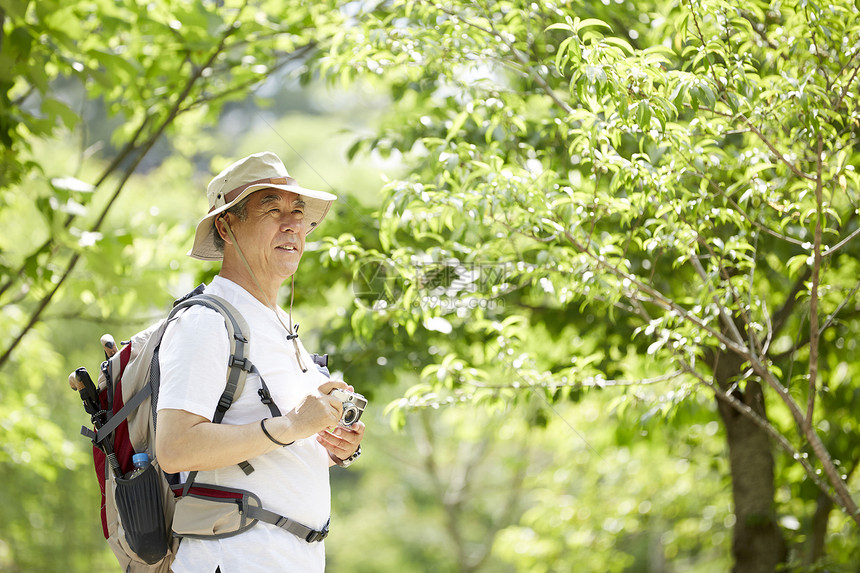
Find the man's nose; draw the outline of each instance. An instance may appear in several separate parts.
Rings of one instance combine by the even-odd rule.
[[[287,232],[291,231],[298,234],[304,229],[304,223],[303,216],[300,214],[287,213],[281,222],[280,227],[281,232]]]

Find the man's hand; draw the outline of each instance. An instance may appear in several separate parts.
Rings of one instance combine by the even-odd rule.
[[[342,381],[330,381],[318,386],[319,395],[307,395],[293,411],[287,413],[284,417],[288,419],[291,440],[309,437],[337,424],[342,414],[342,402],[328,394],[335,388],[344,389],[350,388]]]
[[[159,431],[156,436],[156,448],[162,469],[171,473],[196,470],[210,470],[230,466],[279,448],[261,430],[259,421],[242,425],[214,424],[206,418],[182,410],[164,409],[159,411]],[[266,427],[270,434],[281,443],[288,443],[313,436],[330,435],[331,448],[321,441],[328,451],[341,460],[355,453],[364,431],[364,425],[359,422],[354,425],[352,430],[337,427],[335,435],[325,430],[336,426],[342,415],[342,402],[328,394],[334,388],[352,390],[344,381],[330,381],[318,386],[319,394],[310,394],[303,399],[296,408],[282,416],[266,420]]]
[[[356,452],[365,432],[365,425],[361,420],[348,427],[338,426],[332,430],[327,430],[320,432],[317,436],[317,441],[326,448],[331,455],[340,460],[344,460]]]
[[[347,427],[337,425],[332,429],[324,429],[317,434],[317,441],[326,448],[330,455],[339,460],[343,460],[349,457],[356,452],[363,438],[365,431],[365,425],[361,420]],[[354,388],[341,382],[336,386],[332,385],[328,390],[335,388],[343,389],[353,392]],[[342,403],[338,402],[338,406],[342,409]],[[340,419],[340,415],[335,422],[335,425]],[[321,393],[323,390],[323,384],[320,388]],[[336,382],[330,382],[331,385]]]

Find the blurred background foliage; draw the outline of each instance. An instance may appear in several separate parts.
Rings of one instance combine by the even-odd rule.
[[[827,460],[856,500],[859,447],[856,405],[857,247],[852,241],[824,261],[820,252],[857,230],[858,6],[854,3],[619,2],[320,2],[208,0],[0,0],[0,313],[0,571],[116,571],[100,532],[98,498],[87,441],[76,434],[87,419],[65,380],[78,365],[98,370],[102,332],[123,340],[162,316],[173,299],[212,277],[218,267],[185,258],[211,176],[236,158],[265,149],[276,151],[302,185],[332,191],[341,198],[307,248],[296,282],[296,313],[307,348],[329,353],[335,371],[371,399],[364,457],[348,472],[333,470],[333,529],[326,546],[330,571],[712,572],[729,570],[856,571],[860,560],[857,524],[833,502],[836,486],[819,477]],[[731,461],[728,415],[719,412],[713,387],[742,400],[764,386],[759,420],[772,429],[763,451],[774,467],[765,515],[746,514],[732,495],[740,470]],[[726,350],[718,308],[734,318],[753,348],[782,322],[758,372],[747,361],[723,381],[708,360]],[[784,400],[765,383],[772,374],[805,409],[811,364],[819,374],[812,424],[826,448],[823,458]],[[739,514],[745,527],[772,523],[769,570],[738,552]],[[701,320],[691,324],[660,308],[654,290]],[[823,327],[814,357],[809,342],[812,299]]]

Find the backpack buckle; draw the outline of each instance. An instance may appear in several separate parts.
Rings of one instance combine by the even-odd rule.
[[[266,388],[260,388],[258,391],[258,395],[259,395],[263,404],[268,405],[273,403],[273,401],[270,394]]]
[[[231,355],[228,364],[229,367],[237,367],[244,371],[249,372],[251,371],[252,365],[251,361],[247,358],[238,358],[234,355]]]
[[[328,525],[321,531],[311,531],[308,535],[305,540],[309,543],[317,542],[322,541],[326,538],[329,532]]]

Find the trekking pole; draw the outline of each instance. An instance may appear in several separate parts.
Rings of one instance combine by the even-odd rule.
[[[69,383],[72,388],[78,390],[83,402],[85,410],[91,415],[91,419],[97,431],[107,422],[106,410],[102,409],[99,400],[97,390],[86,368],[82,367],[77,369],[69,376]],[[124,477],[109,438],[105,439],[100,444],[96,444],[105,454],[112,471],[116,477]]]
[[[101,410],[96,389],[85,368],[79,368],[69,376],[69,384],[71,388],[78,391],[82,400],[85,410],[92,416],[97,416]],[[89,379],[89,385],[85,382]]]
[[[101,338],[100,341],[104,350],[105,358],[108,359],[115,355],[118,351],[115,341],[112,335],[108,334],[104,334]]]

